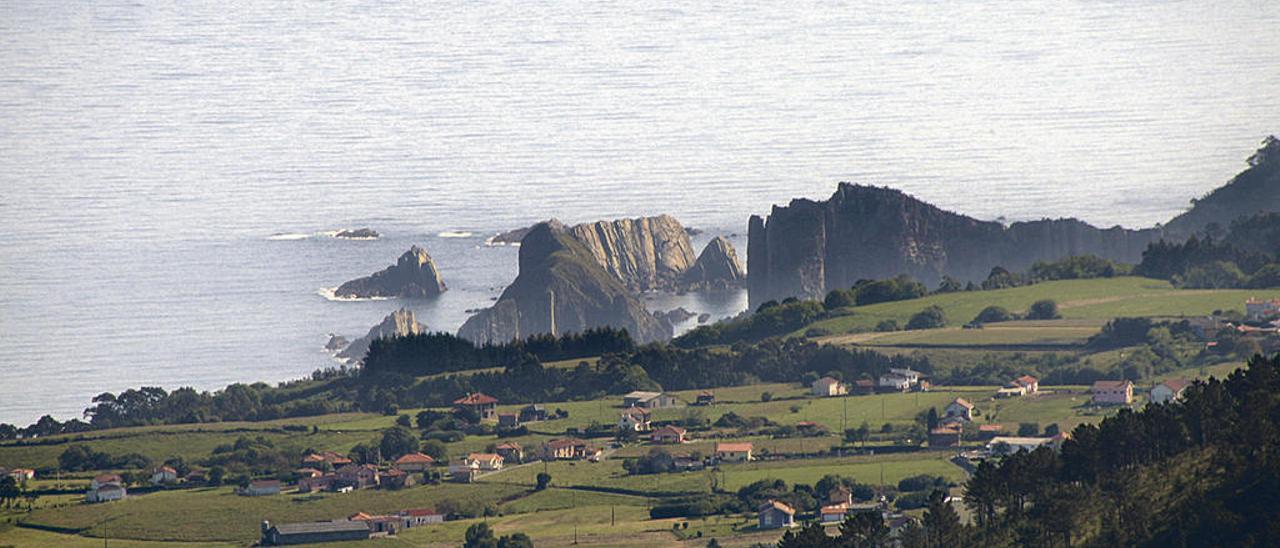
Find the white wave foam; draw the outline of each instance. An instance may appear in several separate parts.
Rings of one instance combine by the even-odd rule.
[[[311,237],[311,234],[293,233],[278,233],[270,236],[266,239],[276,241],[293,241],[306,239]]]
[[[497,235],[486,238],[483,245],[487,247],[505,247],[509,246],[514,247],[520,247],[520,242],[497,242],[493,241],[497,238]]]
[[[378,301],[389,300],[391,297],[369,297],[365,298],[359,297],[344,297],[336,295],[336,287],[331,288],[321,288],[317,290],[317,294],[332,302],[347,302],[370,301]]]
[[[445,238],[468,238],[473,236],[473,233],[468,231],[445,231],[437,234],[438,237]]]

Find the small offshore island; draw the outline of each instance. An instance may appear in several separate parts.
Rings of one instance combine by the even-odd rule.
[[[334,335],[325,346],[343,363],[290,382],[234,384],[216,392],[148,387],[96,395],[80,420],[45,417],[27,427],[0,424],[0,543],[55,546],[113,541],[230,545],[353,542],[384,536],[414,546],[870,546],[1269,545],[1276,536],[1274,499],[1280,471],[1280,141],[1268,136],[1240,174],[1164,224],[1144,229],[1098,228],[1072,218],[1000,224],[949,212],[889,188],[840,183],[828,201],[798,199],[750,219],[746,269],[728,239],[715,235],[696,256],[685,227],[668,215],[568,224],[549,219],[502,240],[519,246],[517,275],[490,307],[477,310],[456,334],[431,331],[406,305],[353,341]],[[438,298],[447,288],[433,257],[416,244],[384,270],[342,284],[334,293],[346,298]],[[752,309],[714,323],[696,310],[649,311],[645,294],[718,291],[746,287]],[[701,324],[677,336],[673,325],[694,320]]]

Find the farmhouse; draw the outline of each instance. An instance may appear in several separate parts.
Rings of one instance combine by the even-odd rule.
[[[848,393],[847,385],[832,377],[824,377],[814,381],[811,385],[811,394],[820,397],[828,397],[844,395]]]
[[[628,431],[646,431],[650,429],[650,413],[646,408],[638,407],[630,407],[623,410],[619,422],[619,428]]]
[[[498,419],[498,427],[507,429],[512,428],[518,428],[520,425],[519,415],[515,413],[501,413],[497,415]]]
[[[324,491],[333,488],[337,480],[336,474],[331,473],[322,475],[300,478],[297,483],[297,489],[299,493],[306,493]]]
[[[1092,398],[1093,403],[1099,405],[1128,405],[1132,403],[1132,397],[1133,383],[1127,379],[1120,381],[1096,381],[1091,388]]]
[[[453,403],[455,411],[469,410],[482,420],[490,420],[496,418],[496,407],[498,403],[497,399],[482,393],[469,393],[464,397],[454,401]]]
[[[750,442],[724,442],[715,444],[714,448],[716,460],[722,462],[745,462],[753,460],[753,444]]]
[[[968,401],[962,398],[955,398],[945,409],[945,416],[949,418],[957,418],[967,422],[972,421],[973,417],[974,405]]]
[[[679,403],[675,396],[665,393],[641,391],[634,391],[624,395],[623,401],[623,407],[636,407],[648,409],[667,408],[674,407]]]
[[[937,427],[929,431],[929,447],[951,447],[960,445],[962,438],[962,434],[963,430],[960,424],[952,424]]]
[[[93,503],[121,500],[127,496],[127,491],[125,487],[118,483],[106,483],[91,488],[86,494],[86,502]]]
[[[123,485],[124,483],[120,475],[114,474],[99,474],[92,479],[90,485],[90,490],[95,490],[104,485],[112,484]]]
[[[789,528],[795,526],[794,517],[796,510],[788,505],[779,501],[769,500],[758,509],[758,515],[759,529],[766,529]]]
[[[151,476],[150,481],[154,484],[162,484],[175,482],[178,477],[177,472],[173,467],[163,466],[156,469]]]
[[[340,520],[329,521],[273,525],[268,521],[262,522],[261,528],[262,536],[261,545],[286,545],[344,541],[367,540],[370,536],[370,527],[365,523],[360,521]]]
[[[1038,378],[1028,375],[1023,375],[1009,382],[997,392],[997,397],[1018,397],[1022,396],[1033,395],[1038,392]]]
[[[5,476],[12,477],[16,482],[21,483],[34,480],[36,474],[33,469],[21,468],[15,468],[6,472],[0,469],[0,476]]]
[[[520,410],[519,417],[520,422],[530,422],[547,420],[548,416],[548,412],[544,406],[540,404],[532,404],[526,406]]]
[[[1065,434],[1061,434],[1051,437],[1008,437],[998,436],[991,439],[986,446],[990,455],[1005,455],[1023,451],[1031,452],[1041,447],[1049,447],[1055,450],[1060,449],[1061,445],[1069,436]]]
[[[563,438],[561,439],[553,439],[543,444],[543,451],[546,456],[553,459],[567,460],[585,458],[591,453],[585,441],[574,438]]]
[[[393,468],[379,474],[379,486],[389,488],[396,489],[413,486],[416,483],[414,475],[399,469]]]
[[[427,470],[435,463],[435,459],[428,455],[418,452],[406,454],[397,459],[393,465],[395,469],[407,472],[422,472]]]
[[[467,463],[475,463],[474,467],[481,471],[493,471],[502,470],[504,463],[504,459],[500,454],[482,453],[470,453],[466,458]]]
[[[820,510],[820,520],[822,524],[837,523],[842,522],[848,512],[848,506],[845,504],[835,504],[837,505],[823,506]]]
[[[332,468],[336,468],[347,465],[352,463],[352,460],[347,457],[331,451],[325,451],[320,453],[314,453],[306,455],[303,459],[302,466],[311,468],[320,469],[327,465]]]
[[[911,387],[910,379],[890,373],[879,376],[879,384],[880,388],[895,391],[908,391]]]
[[[450,462],[448,469],[451,476],[454,481],[469,483],[479,474],[479,463],[475,461],[469,461],[465,459],[456,459]]]
[[[353,464],[349,464],[337,470],[334,485],[335,488],[350,487],[357,489],[361,489],[378,485],[378,471],[376,467],[370,464],[357,465]]]
[[[1192,384],[1191,381],[1183,379],[1173,379],[1162,382],[1151,389],[1150,394],[1150,403],[1159,404],[1181,400],[1186,388]]]
[[[254,480],[249,483],[249,485],[240,490],[239,494],[246,496],[267,496],[280,494],[281,490],[281,482],[278,480]]]
[[[524,451],[522,446],[516,442],[509,441],[496,446],[495,452],[503,458],[504,462],[520,463],[524,461]]]
[[[653,431],[650,437],[653,443],[662,444],[679,444],[685,442],[686,430],[683,428],[671,425],[667,425],[659,428]]]
[[[443,523],[446,517],[433,509],[409,509],[398,514],[406,518],[405,523],[406,527],[411,527],[432,524]]]

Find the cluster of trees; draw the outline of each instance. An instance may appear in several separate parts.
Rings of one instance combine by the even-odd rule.
[[[533,548],[534,545],[530,537],[523,533],[515,533],[498,537],[487,523],[478,523],[469,527],[465,532],[463,548]]]
[[[102,451],[98,451],[84,445],[77,444],[67,447],[59,456],[59,469],[66,471],[86,471],[110,469],[144,469],[152,466],[152,460],[147,456],[136,453],[131,453],[120,455],[112,455]]]
[[[788,298],[781,302],[769,301],[761,304],[753,314],[745,314],[734,319],[697,327],[673,340],[672,345],[683,348],[693,348],[721,344],[756,341],[769,337],[779,336],[794,331],[825,317],[828,311],[821,302]]]
[[[896,277],[880,280],[859,280],[855,285],[848,289],[837,288],[829,292],[823,300],[824,307],[828,310],[851,306],[861,306],[879,303],[913,299],[925,296],[929,293],[927,287],[922,283],[904,274]]]
[[[969,542],[987,545],[1095,544],[1100,545],[1265,545],[1279,533],[1274,522],[1274,494],[1280,486],[1280,404],[1280,358],[1254,357],[1247,370],[1237,371],[1224,380],[1213,379],[1189,387],[1182,402],[1148,407],[1139,412],[1125,410],[1097,425],[1079,425],[1058,454],[1048,449],[1014,454],[997,463],[980,464],[966,486],[965,504],[974,512],[977,526],[959,532]]]
[[[829,536],[823,524],[812,522],[797,530],[786,531],[777,546],[781,548],[843,548],[848,547],[867,548],[885,546],[901,546],[909,548],[964,546],[968,537],[957,513],[947,500],[944,491],[934,491],[927,498],[922,523],[910,522],[901,529],[896,539],[889,538],[889,531],[880,513],[859,513],[848,516],[840,525],[836,536]]]
[[[1139,275],[1169,280],[1179,287],[1194,288],[1265,288],[1280,287],[1280,213],[1267,213],[1242,218],[1233,222],[1225,235],[1216,225],[1206,228],[1204,238],[1193,236],[1184,242],[1168,242],[1163,240],[1149,245],[1134,272]]]
[[[365,373],[395,373],[418,376],[495,367],[505,367],[528,360],[530,356],[542,362],[566,360],[634,350],[636,345],[626,330],[606,326],[557,336],[549,334],[534,335],[524,339],[499,344],[489,343],[478,346],[453,334],[437,332],[382,339],[372,342],[364,360]]]
[[[313,391],[294,391],[271,387],[265,383],[243,384],[236,383],[214,393],[197,391],[187,387],[168,392],[161,387],[146,387],[126,390],[117,394],[105,392],[92,399],[93,405],[83,412],[92,429],[97,429],[159,424],[273,420],[280,418],[318,415],[352,410],[350,405],[324,397],[310,397]],[[322,383],[316,389],[323,388],[326,384]]]

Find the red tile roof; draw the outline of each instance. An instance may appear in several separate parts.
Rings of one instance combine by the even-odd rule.
[[[1100,380],[1093,383],[1093,389],[1106,389],[1110,390],[1119,389],[1124,389],[1127,385],[1131,387],[1132,382],[1128,380],[1116,381]]]
[[[440,513],[433,509],[422,508],[420,509],[410,509],[403,512],[406,515],[415,517],[430,516],[440,515]]]
[[[423,463],[427,464],[434,463],[435,459],[428,455],[416,452],[414,453],[410,453],[402,456],[395,461],[395,464],[418,464]]]
[[[779,510],[789,515],[795,515],[795,509],[785,503],[773,500],[769,500],[761,506],[759,510],[762,511],[772,508]]]
[[[494,404],[499,403],[497,399],[479,392],[470,394],[453,402],[456,405],[479,405]]]
[[[728,442],[726,443],[715,443],[715,452],[742,452],[751,451],[754,445],[750,442]]]

